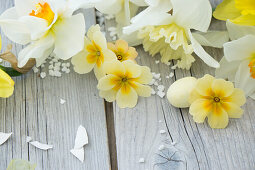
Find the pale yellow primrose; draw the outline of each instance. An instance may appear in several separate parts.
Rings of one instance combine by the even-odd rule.
[[[151,81],[153,76],[152,75],[149,68],[145,66],[140,66],[131,61],[132,60],[127,60],[122,62],[118,61],[106,62],[104,65],[104,71],[106,75],[100,79],[97,87],[100,91],[100,97],[104,98],[106,101],[110,102],[117,101],[117,105],[121,108],[125,108],[127,107],[132,108],[136,105],[138,100],[138,96],[147,97],[151,96],[151,89],[148,85]]]
[[[94,25],[96,26],[91,26],[87,33],[87,36],[85,36],[85,40],[84,45],[85,43],[84,49],[79,53],[73,57],[71,61],[74,66],[75,73],[76,72],[80,74],[84,74],[88,73],[94,69],[95,74],[98,80],[99,79],[104,75],[102,68],[103,63],[107,61],[116,60],[118,60],[116,56],[112,51],[107,48],[107,43],[106,39],[100,29],[99,25]]]
[[[211,128],[225,128],[228,124],[230,118],[239,118],[243,115],[243,111],[240,107],[245,104],[246,100],[244,93],[241,89],[234,88],[233,83],[226,81],[222,79],[216,79],[209,75],[205,75],[204,77],[198,80],[196,85],[190,95],[189,101],[191,105],[189,111],[193,118],[195,122],[199,123],[203,123],[206,117],[208,118],[208,122]]]

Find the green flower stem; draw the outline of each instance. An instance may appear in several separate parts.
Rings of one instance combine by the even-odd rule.
[[[19,72],[10,67],[5,67],[1,65],[0,64],[0,69],[1,69],[9,75],[9,76],[14,77],[20,76],[23,74]]]

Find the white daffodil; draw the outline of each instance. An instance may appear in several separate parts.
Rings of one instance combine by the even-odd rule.
[[[244,90],[247,96],[249,96],[255,99],[255,26],[242,26],[234,24],[228,21],[227,26],[232,41],[224,44],[224,56],[220,63],[221,67],[216,70],[216,77],[227,78],[231,81],[235,82],[235,86]]]
[[[135,17],[131,19],[131,25],[124,28],[124,33],[129,34],[139,30],[139,34],[138,38],[143,39],[143,44],[145,51],[149,51],[150,54],[154,56],[155,54],[160,53],[162,57],[161,61],[168,64],[169,60],[176,59],[178,60],[177,67],[185,69],[189,69],[191,65],[195,60],[192,54],[193,52],[199,56],[204,62],[210,66],[215,68],[219,67],[219,63],[215,60],[203,49],[201,45],[193,35],[190,30],[193,29],[202,32],[207,32],[209,26],[211,21],[212,13],[212,9],[209,1],[207,0],[148,0],[149,7]]]
[[[0,17],[0,25],[3,31],[10,40],[23,45],[27,45],[18,55],[18,66],[23,67],[30,58],[35,58],[37,66],[40,66],[53,51],[60,59],[67,60],[82,50],[84,46],[85,24],[84,16],[81,14],[73,15],[73,12],[77,9],[79,5],[69,5],[75,3],[74,0],[70,1],[62,0],[15,0],[15,6],[5,11]],[[90,7],[89,2],[88,0],[88,6]]]

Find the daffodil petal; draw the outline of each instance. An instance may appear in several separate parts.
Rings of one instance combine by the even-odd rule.
[[[113,88],[116,84],[116,80],[118,80],[118,77],[114,75],[110,74],[111,75],[106,75],[100,79],[99,79],[97,88],[100,90],[105,91],[107,91]]]
[[[214,80],[214,77],[210,75],[206,74],[205,76],[200,79],[198,79],[197,84],[195,89],[200,95],[205,96],[210,96],[210,89],[212,88],[212,84]]]
[[[131,108],[135,107],[135,106],[137,103],[138,97],[137,93],[132,87],[128,86],[125,86],[121,88],[117,93],[116,99],[117,103],[117,105],[121,108],[127,108],[125,107]]]
[[[150,86],[139,84],[141,83],[134,82],[133,81],[132,86],[135,90],[139,96],[145,97],[149,97],[151,96],[151,92],[152,90]]]
[[[229,118],[241,118],[242,114],[243,116],[243,110],[240,108],[241,107],[233,103],[223,103],[223,106],[226,111],[227,111]]]
[[[45,50],[43,54],[40,58],[36,58],[35,61],[36,59],[36,67],[40,67],[50,55],[50,53],[51,55],[54,49],[54,46],[53,46],[50,48]]]
[[[231,20],[230,21],[236,24],[243,25],[254,26],[255,24],[255,15],[254,15],[248,14],[250,15],[243,15],[238,17],[238,18]]]
[[[152,76],[150,68],[145,66],[141,66],[141,71],[142,71],[140,76],[136,79],[137,82],[143,84],[148,84],[152,81],[153,75]]]
[[[52,35],[50,33],[49,35],[27,46],[27,47],[20,51],[20,53],[18,55],[18,67],[22,68],[27,63],[29,59],[34,58],[40,58],[44,56],[46,50],[47,50],[53,47],[54,43],[54,39]]]
[[[9,97],[13,94],[14,88],[14,82],[9,75],[0,69],[0,97],[5,98]]]
[[[218,96],[222,96],[227,97],[231,95],[232,94],[234,90],[234,86],[232,82],[226,81],[222,79],[215,79],[212,84],[212,89],[214,93]]]
[[[216,19],[223,20],[233,19],[239,17],[241,15],[240,10],[237,9],[235,5],[235,0],[225,0],[220,4],[219,4],[213,14],[213,15]]]
[[[108,0],[107,3],[107,4],[100,2],[96,4],[96,9],[103,13],[108,14],[116,14],[120,12],[122,8],[122,5],[123,1],[117,0]]]
[[[192,35],[190,31],[190,30],[188,31],[190,40],[195,53],[196,53],[198,57],[199,57],[209,66],[216,68],[220,67],[219,63],[206,52],[203,48]]]
[[[241,38],[237,40],[232,41],[224,44],[224,53],[227,60],[228,61],[234,61],[246,59],[250,57],[251,57],[254,52],[255,44],[255,35],[248,35],[246,36]]]
[[[142,71],[141,67],[133,62],[134,61],[128,60],[122,62],[125,69],[125,74],[129,76],[127,77],[137,78],[141,75]]]
[[[209,1],[207,0],[171,0],[173,7],[173,16],[175,17],[175,21],[177,25],[185,27],[190,29],[194,29],[199,31],[206,32],[208,29],[211,21],[212,13],[212,9]]]
[[[189,113],[193,116],[193,120],[197,123],[203,123],[209,112],[211,108],[210,105],[212,104],[207,102],[209,101],[203,99],[199,99],[195,101],[191,104],[189,111]]]
[[[193,37],[203,46],[208,46],[218,48],[222,48],[224,43],[228,42],[229,38],[228,32],[226,31],[208,31],[207,33],[199,32],[192,33]]]
[[[221,78],[226,79],[226,78],[230,81],[234,82],[235,76],[236,73],[240,64],[240,62],[238,61],[228,62],[224,56],[220,62],[220,67],[216,69],[215,74],[216,78]]]
[[[39,0],[15,0],[15,7],[19,16],[24,16],[29,15],[32,11],[33,10],[35,9],[35,4],[39,3]]]
[[[61,59],[66,60],[72,57],[78,53],[83,50],[84,44],[85,26],[85,22],[84,17],[82,14],[78,14],[69,18],[65,18],[54,25],[55,42],[55,46],[54,53]]]
[[[7,37],[12,41],[19,44],[24,45],[25,45],[31,41],[30,35],[30,31],[27,27],[25,23],[21,21],[18,21],[18,17],[19,17],[16,11],[16,9],[14,6],[13,8],[7,9],[0,17],[0,25],[2,30]],[[17,29],[18,28],[20,29]]]
[[[239,88],[243,89],[246,95],[247,96],[251,95],[255,90],[255,85],[254,87],[255,81],[255,79],[250,76],[250,68],[248,67],[249,61],[246,61],[246,60],[242,62],[241,63],[235,77],[235,84],[237,88]]]
[[[232,40],[236,40],[245,36],[249,34],[254,35],[255,35],[255,27],[253,26],[248,26],[238,25],[233,23],[228,20],[226,24],[230,39]]]
[[[105,91],[100,90],[99,95],[101,95],[99,96],[103,98],[108,102],[112,102],[116,100],[116,97],[117,91],[112,89],[111,90]]]
[[[212,112],[208,114],[208,122],[211,128],[224,129],[228,124],[229,118],[227,112],[220,108],[218,109],[218,113],[214,113]]]

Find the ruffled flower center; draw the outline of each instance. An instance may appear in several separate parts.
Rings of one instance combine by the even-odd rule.
[[[193,56],[191,55],[193,52],[193,48],[187,35],[186,30],[182,27],[181,27],[174,23],[168,25],[154,26],[149,26],[145,27],[139,31],[138,37],[143,40],[143,44],[145,51],[147,51],[153,56],[154,56],[158,53],[160,53],[162,57],[161,60],[163,63],[167,64],[170,60],[174,59],[178,60],[177,65],[177,67],[184,69],[188,69],[192,66],[191,65],[195,60]]]
[[[31,10],[33,11],[28,15],[40,18],[47,20],[49,24],[53,22],[54,18],[55,15],[50,6],[47,2],[41,2],[35,5],[36,10],[35,8],[35,10]]]

